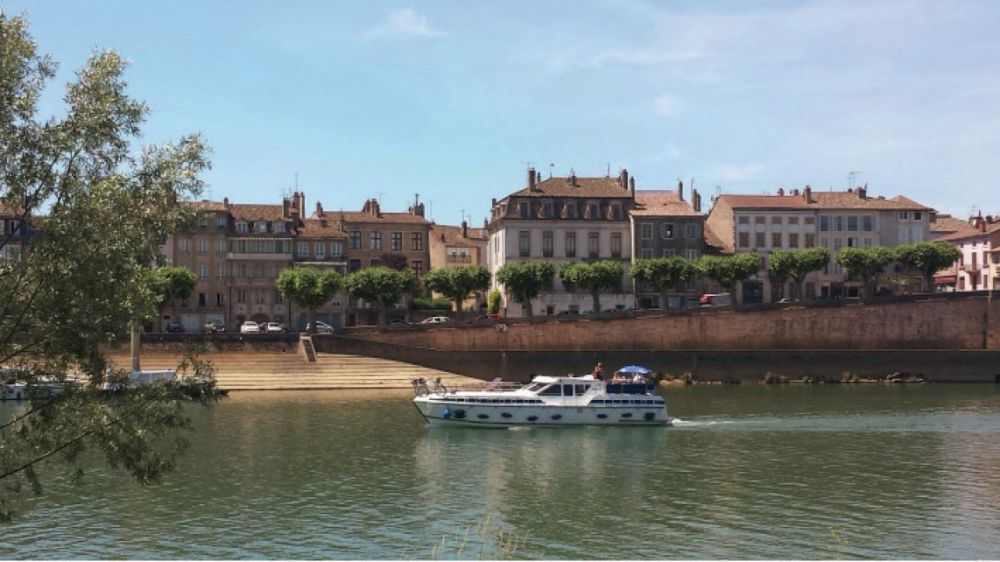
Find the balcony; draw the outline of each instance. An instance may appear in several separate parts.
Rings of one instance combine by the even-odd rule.
[[[227,260],[265,261],[292,261],[293,257],[293,253],[245,253],[229,252],[225,255]]]
[[[446,255],[446,263],[453,264],[471,264],[472,260],[471,256],[465,255]]]
[[[980,265],[977,263],[964,263],[960,265],[961,270],[967,273],[978,273],[980,270]]]

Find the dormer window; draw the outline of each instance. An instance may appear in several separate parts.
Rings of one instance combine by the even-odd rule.
[[[277,233],[282,234],[286,232],[285,223],[280,221],[274,223],[274,232]]]
[[[541,218],[554,218],[554,205],[552,201],[544,201],[541,206]]]
[[[530,218],[530,203],[522,201],[518,203],[518,216],[521,218]]]
[[[611,214],[611,218],[616,220],[620,220],[624,218],[623,213],[622,205],[619,203],[615,203],[610,206]]]
[[[267,227],[268,223],[265,221],[258,221],[254,223],[256,233],[267,233]]]
[[[587,207],[587,219],[597,219],[601,218],[600,207],[598,203],[589,203]]]
[[[237,232],[240,233],[245,233],[249,232],[249,226],[247,221],[238,221],[236,225],[237,227]]]
[[[227,218],[223,215],[217,215],[216,220],[216,224],[217,230],[225,230],[227,226]]]
[[[577,219],[577,206],[575,202],[569,202],[564,205],[562,215],[563,219]]]

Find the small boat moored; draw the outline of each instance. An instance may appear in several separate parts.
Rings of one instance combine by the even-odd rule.
[[[609,382],[593,375],[575,376],[535,376],[528,385],[502,382],[499,378],[475,388],[446,388],[438,382],[430,383],[420,378],[413,381],[415,396],[412,402],[428,423],[435,425],[492,427],[598,425],[669,425],[671,421],[663,398],[655,393],[655,385],[647,379],[651,370],[640,366],[629,366],[617,371]]]

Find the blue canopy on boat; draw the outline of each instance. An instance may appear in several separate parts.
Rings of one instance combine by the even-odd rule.
[[[615,371],[619,373],[636,374],[644,374],[642,375],[650,374],[652,370],[643,366],[637,365],[627,365]]]

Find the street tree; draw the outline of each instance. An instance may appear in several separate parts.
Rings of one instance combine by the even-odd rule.
[[[923,278],[926,292],[932,292],[934,275],[937,271],[950,266],[957,261],[961,253],[954,245],[946,242],[921,242],[897,246],[894,250],[895,259],[910,270],[916,272]]]
[[[790,278],[792,270],[797,260],[796,255],[789,251],[778,251],[772,253],[768,259],[767,268],[767,274],[772,286],[777,286],[781,288],[782,297],[786,296],[784,293],[785,285]]]
[[[742,253],[728,256],[703,256],[695,263],[700,274],[709,279],[713,280],[733,295],[734,303],[738,297],[735,290],[738,284],[752,277],[760,270],[760,257],[755,253]]]
[[[894,252],[890,249],[883,246],[874,246],[866,248],[844,248],[839,251],[836,258],[838,263],[842,266],[849,276],[862,281],[864,294],[870,296],[874,294],[879,278],[884,272],[885,268],[895,260]]]
[[[588,292],[593,300],[593,309],[595,313],[601,311],[600,298],[601,293],[620,289],[622,277],[624,273],[622,265],[618,262],[609,260],[602,260],[589,263],[579,262],[567,262],[560,269],[560,277],[567,286]]]
[[[356,298],[360,298],[377,305],[379,309],[379,324],[384,327],[387,323],[387,314],[388,308],[399,302],[403,296],[413,291],[416,285],[416,281],[410,269],[400,271],[381,266],[361,269],[352,273],[347,277],[345,285],[351,295]]]
[[[191,207],[183,203],[198,196],[203,186],[199,174],[209,166],[202,138],[194,134],[159,146],[138,147],[147,106],[127,96],[124,74],[127,62],[115,51],[95,51],[67,88],[64,111],[39,118],[37,103],[56,68],[51,58],[39,53],[25,19],[0,13],[0,206],[19,228],[0,237],[0,255],[10,255],[7,249],[19,248],[19,258],[0,260],[0,364],[14,368],[30,389],[39,387],[43,376],[63,380],[71,369],[84,375],[88,384],[68,390],[54,400],[32,399],[26,407],[0,421],[0,517],[11,518],[23,488],[39,492],[46,472],[69,467],[71,475],[81,475],[80,454],[91,449],[101,450],[111,467],[122,468],[142,484],[154,483],[175,466],[175,458],[186,447],[188,422],[183,402],[212,403],[211,383],[123,386],[110,398],[99,390],[104,382],[124,380],[125,371],[111,370],[103,350],[124,342],[131,322],[156,315],[162,295],[151,281],[160,235],[173,232],[191,219]]]
[[[340,273],[332,269],[309,267],[295,267],[282,270],[276,281],[277,290],[287,299],[308,310],[309,318],[309,331],[314,334],[316,327],[316,310],[332,299],[344,286],[344,280]]]
[[[805,299],[805,280],[810,273],[820,270],[829,262],[830,256],[828,251],[824,248],[805,248],[800,249],[772,252],[768,262],[768,278],[774,283],[778,283],[783,287],[788,280],[794,281],[798,292],[798,298]]]
[[[692,278],[697,272],[693,262],[678,256],[670,256],[661,258],[639,259],[631,266],[630,273],[634,279],[650,284],[660,293],[660,306],[663,310],[668,308],[668,293],[682,283]]]
[[[491,276],[489,270],[480,265],[470,265],[455,267],[445,267],[434,269],[424,275],[422,281],[424,286],[431,290],[439,293],[452,300],[455,304],[456,318],[461,319],[463,310],[462,304],[471,294],[485,291],[490,287]]]
[[[532,299],[536,298],[543,289],[551,288],[555,273],[554,266],[550,262],[534,261],[524,262],[507,262],[496,273],[497,282],[503,284],[514,300],[523,305],[527,317],[533,317],[531,303]]]

